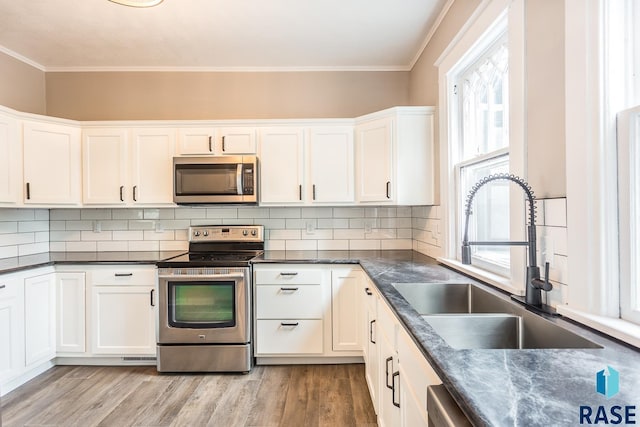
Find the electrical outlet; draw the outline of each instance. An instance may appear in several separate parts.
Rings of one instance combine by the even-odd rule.
[[[164,232],[164,228],[161,222],[160,221],[156,221],[155,224],[155,231],[156,233],[160,233]]]
[[[307,221],[306,224],[306,234],[314,234],[315,232],[315,224],[311,221]]]
[[[371,221],[367,221],[369,220],[365,221],[365,226],[364,224],[365,229],[365,233],[367,234],[372,233],[372,225]]]
[[[102,226],[101,221],[94,221],[93,226],[93,232],[96,233],[100,233],[102,230]]]

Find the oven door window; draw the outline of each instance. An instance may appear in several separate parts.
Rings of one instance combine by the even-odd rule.
[[[235,195],[243,193],[238,187],[238,164],[179,164],[175,166],[175,179],[176,183],[175,190],[177,196],[218,195]]]
[[[170,327],[185,328],[220,328],[236,326],[235,291],[236,282],[232,281],[213,282],[209,281],[194,282],[169,282],[168,295],[169,314],[168,319]]]

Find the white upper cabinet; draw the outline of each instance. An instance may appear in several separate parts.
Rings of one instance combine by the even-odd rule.
[[[175,150],[175,130],[170,128],[136,129],[131,130],[124,128],[92,128],[83,130],[83,202],[87,205],[99,204],[104,205],[164,205],[173,203],[172,162]]]
[[[275,128],[264,128],[259,130],[259,158],[260,190],[259,195],[261,204],[277,203],[295,204],[304,203],[303,191],[304,187],[304,132],[303,128],[281,127]]]
[[[79,204],[81,199],[81,170],[80,127],[32,121],[25,121],[23,141],[24,165],[25,203],[34,204]]]
[[[84,204],[124,204],[127,196],[132,191],[128,184],[127,162],[128,134],[127,129],[115,128],[101,128],[99,129],[84,129],[83,134],[83,200]]]
[[[224,155],[247,154],[255,154],[257,149],[256,138],[256,129],[253,127],[192,127],[178,129],[178,155]]]
[[[200,127],[198,128],[180,128],[178,131],[178,155],[211,155],[215,154],[216,129],[211,127]]]
[[[132,199],[134,204],[173,204],[173,157],[175,153],[175,129],[161,128],[150,128],[148,129],[136,129],[132,130],[131,149],[131,175]]]
[[[437,204],[435,186],[434,161],[434,119],[435,109],[431,107],[396,107],[356,119],[356,186],[357,190],[356,201],[364,203],[391,203],[397,205],[430,205]]]
[[[256,132],[254,127],[228,127],[219,129],[219,135],[220,149],[218,153],[223,155],[228,154],[256,154]]]
[[[357,190],[358,200],[362,202],[373,202],[386,203],[392,200],[391,187],[393,168],[393,151],[392,140],[393,122],[391,118],[383,118],[364,123],[356,127],[356,150]]]
[[[354,201],[354,161],[353,126],[340,126],[338,127],[312,127],[309,131],[309,146],[308,153],[309,183],[311,187],[311,202],[316,203],[346,203]]]
[[[14,205],[20,202],[21,187],[22,183],[21,174],[22,167],[20,144],[18,129],[18,121],[10,116],[0,113],[0,204],[5,204]]]

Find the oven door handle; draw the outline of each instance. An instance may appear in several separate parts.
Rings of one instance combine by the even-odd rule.
[[[218,280],[231,279],[240,279],[245,277],[243,273],[230,273],[228,274],[197,274],[193,275],[169,274],[159,275],[158,278],[161,279],[168,279],[177,280],[181,279],[190,280],[199,279],[203,280],[212,279]]]

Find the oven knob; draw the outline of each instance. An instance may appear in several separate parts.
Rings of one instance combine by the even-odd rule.
[[[257,234],[257,230],[253,229],[251,232],[251,235],[255,237]]]
[[[209,235],[209,233],[206,229],[203,233],[203,237],[204,235],[205,237]]]
[[[243,230],[242,234],[244,235],[242,236],[246,236],[248,235],[248,231],[246,230],[247,229]]]
[[[194,234],[194,236],[198,237],[199,235],[200,237],[200,232],[199,231],[195,231]]]

